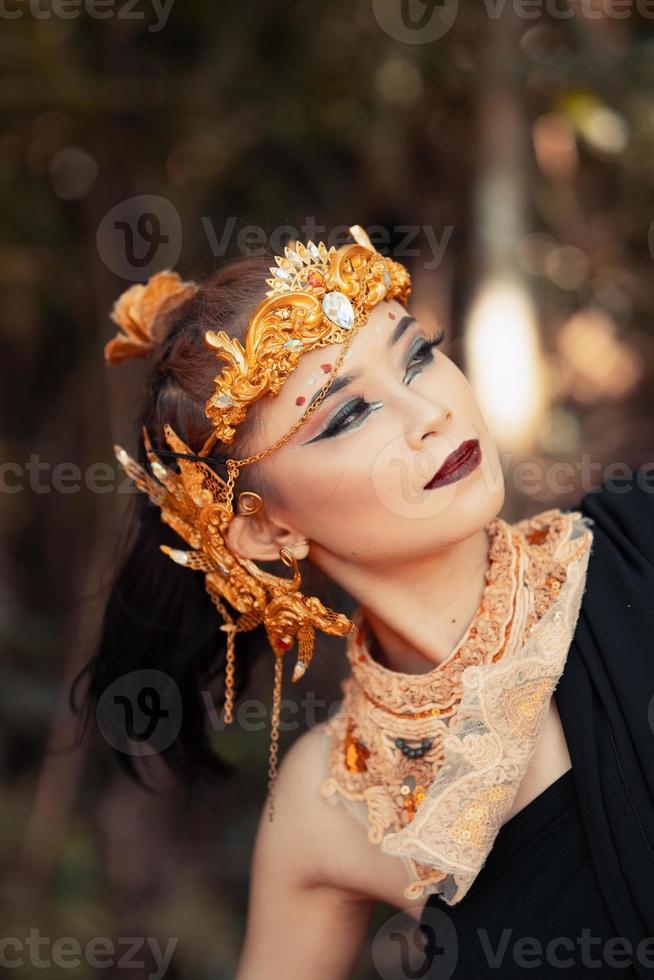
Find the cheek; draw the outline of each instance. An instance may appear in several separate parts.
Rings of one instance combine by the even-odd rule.
[[[276,461],[274,479],[282,488],[283,501],[288,519],[297,523],[309,534],[313,529],[316,540],[324,537],[329,527],[333,533],[341,524],[351,528],[352,522],[379,510],[380,502],[374,491],[372,475],[375,454],[370,445],[348,440],[348,446],[343,445],[338,451],[311,454],[310,464],[290,459]]]

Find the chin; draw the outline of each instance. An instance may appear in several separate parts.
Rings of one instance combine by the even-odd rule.
[[[455,540],[468,536],[485,527],[500,513],[504,504],[506,491],[505,482],[498,463],[497,470],[490,474],[484,470],[484,458],[480,466],[457,485],[453,483],[444,489],[456,490],[446,510],[434,517],[433,526],[436,533],[446,531],[449,540]]]

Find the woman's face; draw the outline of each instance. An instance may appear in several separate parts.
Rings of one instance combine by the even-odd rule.
[[[311,560],[333,573],[338,560],[363,563],[400,562],[426,556],[483,528],[501,509],[504,498],[504,483],[496,447],[467,378],[439,347],[428,345],[434,338],[396,301],[382,302],[374,308],[366,324],[357,331],[334,382],[312,416],[281,446],[258,464],[278,490],[280,500],[267,509],[268,515],[309,540]],[[313,395],[321,389],[342,347],[334,344],[304,354],[276,397],[265,396],[260,430],[250,450],[253,454],[271,446],[303,415]],[[448,455],[465,440],[479,439],[482,462],[459,481],[431,489],[424,488]],[[340,386],[344,375],[354,375],[347,385]]]

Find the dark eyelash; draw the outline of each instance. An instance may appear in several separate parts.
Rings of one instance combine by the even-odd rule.
[[[412,364],[414,360],[418,355],[425,356],[427,352],[438,346],[442,341],[444,337],[444,330],[442,327],[438,335],[430,340],[426,340],[420,345],[408,364]]]
[[[353,414],[356,418],[362,416],[363,412],[357,410],[366,408],[368,404],[360,395],[353,401],[342,407],[336,414],[329,425],[321,434],[320,438],[328,438],[348,427],[342,423]],[[431,339],[423,338],[423,342],[418,348],[408,363],[412,364],[419,354],[424,361],[428,353],[441,344],[445,336],[445,330],[442,326]]]
[[[342,423],[351,415],[361,415],[363,412],[357,412],[358,408],[364,410],[368,403],[359,395],[353,402],[349,402],[338,411],[329,425],[321,435],[324,437],[329,437],[345,427]]]

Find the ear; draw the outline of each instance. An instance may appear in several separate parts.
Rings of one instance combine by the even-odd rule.
[[[230,522],[227,532],[227,540],[230,547],[239,556],[255,561],[272,561],[280,559],[280,548],[287,547],[298,560],[307,557],[309,550],[309,543],[299,532],[271,521],[265,514],[265,509],[251,515],[235,515]]]

